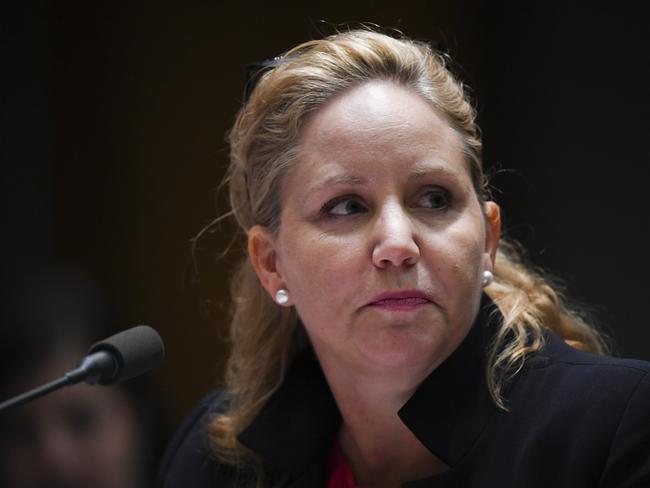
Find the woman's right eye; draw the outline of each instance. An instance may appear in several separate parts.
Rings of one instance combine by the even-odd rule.
[[[366,207],[358,197],[344,197],[325,203],[321,209],[321,214],[328,216],[344,216],[364,212],[366,211]]]

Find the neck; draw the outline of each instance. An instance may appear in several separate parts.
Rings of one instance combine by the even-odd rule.
[[[423,446],[411,431],[406,427],[397,414],[398,410],[408,401],[428,372],[410,376],[406,374],[399,375],[400,381],[396,382],[394,376],[364,374],[355,376],[351,374],[349,369],[337,367],[336,363],[328,364],[322,361],[322,367],[343,418],[339,439],[342,450],[353,472],[358,483],[376,488],[399,486],[404,482],[424,478],[445,470],[447,466]]]

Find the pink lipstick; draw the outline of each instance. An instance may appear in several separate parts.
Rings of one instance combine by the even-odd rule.
[[[367,305],[393,311],[410,311],[422,306],[430,303],[430,299],[422,291],[416,290],[404,290],[400,291],[390,292],[383,293],[373,298]]]

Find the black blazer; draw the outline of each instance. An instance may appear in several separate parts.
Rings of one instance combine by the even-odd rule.
[[[650,363],[592,355],[573,349],[552,333],[547,333],[544,348],[528,358],[524,367],[507,386],[505,393],[507,411],[497,408],[489,395],[485,378],[486,351],[499,316],[489,311],[495,307],[485,302],[467,337],[456,351],[426,379],[399,412],[399,416],[425,446],[451,467],[448,471],[430,478],[406,483],[409,488],[442,487],[592,488],[597,487],[650,487]],[[240,437],[241,442],[259,454],[271,481],[284,480],[282,486],[312,488],[326,487],[327,473],[326,459],[341,420],[335,403],[312,351],[307,350],[294,361],[282,386]],[[214,415],[228,408],[228,393],[221,391],[208,395],[186,420],[169,447],[160,469],[159,487],[217,487],[256,486],[248,469],[236,470],[221,463],[210,454],[206,426]]]

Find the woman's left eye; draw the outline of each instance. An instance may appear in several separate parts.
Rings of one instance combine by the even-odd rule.
[[[418,197],[415,206],[424,208],[439,209],[446,209],[450,204],[451,200],[451,196],[448,190],[438,187],[434,188],[429,188]]]

